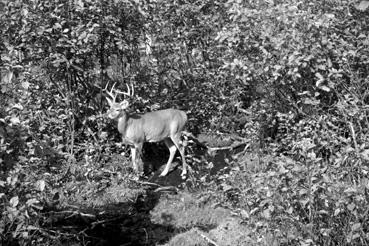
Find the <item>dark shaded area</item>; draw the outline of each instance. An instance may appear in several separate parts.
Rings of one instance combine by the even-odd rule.
[[[60,242],[64,245],[78,244],[83,242],[83,245],[138,245],[154,245],[158,243],[164,243],[170,239],[178,230],[170,226],[154,224],[150,219],[150,212],[155,206],[160,198],[160,194],[148,191],[146,195],[138,197],[134,203],[130,202],[110,205],[96,209],[92,208],[79,211],[73,216],[62,213],[62,216],[56,216],[58,211],[47,211],[50,215],[48,220],[42,222],[42,227],[46,229],[55,230],[58,232]],[[2,245],[14,245],[9,242]]]
[[[170,225],[173,218],[169,214],[165,219],[169,223],[159,224],[152,223],[150,213],[158,203],[160,198],[160,192],[155,192],[156,187],[148,187],[146,191],[145,195],[140,195],[135,201],[109,205],[96,208],[80,208],[74,211],[59,211],[52,205],[42,211],[44,220],[40,221],[40,228],[46,231],[50,234],[56,234],[55,242],[59,242],[64,245],[80,244],[87,245],[155,245],[164,243],[177,234],[182,232],[184,228],[176,228]],[[169,154],[165,145],[145,143],[145,150],[143,156],[143,162],[147,176],[147,181],[157,184],[159,186],[170,186],[177,187],[178,190],[185,189],[198,189],[201,187],[200,178],[205,175],[211,176],[216,174],[225,168],[233,158],[234,155],[244,150],[245,144],[217,150],[211,150],[206,147],[204,143],[194,142],[187,148],[187,156],[186,161],[191,167],[189,172],[191,176],[186,180],[182,180],[180,175],[182,163],[179,153],[173,162],[170,173],[165,177],[158,177],[167,161]],[[1,245],[22,245],[18,241],[3,241]],[[201,229],[207,231],[216,225],[204,225]],[[208,163],[213,163],[212,167],[209,169]],[[49,242],[51,238],[47,237],[45,240]],[[40,233],[39,238],[44,238]]]
[[[86,230],[87,240],[93,245],[153,245],[156,243],[167,241],[175,232],[175,228],[168,226],[153,224],[150,219],[150,212],[158,202],[159,195],[151,192],[148,192],[146,197],[139,197],[134,204],[119,204],[120,209],[115,209],[109,208],[112,212],[110,215],[102,217],[97,221],[108,221],[105,223],[100,223],[96,225],[90,224],[89,230]],[[122,208],[127,208],[123,212]]]
[[[216,136],[207,137],[207,142],[192,138],[192,144],[186,148],[186,161],[188,165],[188,170],[197,182],[204,174],[215,175],[220,171],[227,167],[230,162],[234,160],[235,155],[243,151],[246,147],[246,143],[242,143],[231,145],[231,143],[235,141],[224,140],[227,142],[221,141],[219,143],[220,138]],[[149,177],[148,181],[164,186],[170,186],[181,187],[184,185],[188,188],[196,189],[197,183],[185,181],[181,178],[182,165],[182,161],[178,151],[177,150],[176,157],[171,166],[171,170],[165,178],[159,176],[167,161],[169,156],[169,150],[163,145],[145,143],[145,150],[143,159],[145,174]],[[216,148],[212,149],[207,147],[207,145],[214,146],[214,143],[221,144],[223,148]],[[211,169],[207,164],[212,163]],[[224,144],[230,145],[231,146],[224,146]]]
[[[213,175],[217,174],[218,172],[227,166],[230,162],[234,160],[234,155],[235,155],[241,152],[245,149],[246,145],[246,142],[242,144],[237,146],[233,148],[226,149],[214,150],[214,154],[210,154],[208,153],[206,157],[208,161],[213,163],[214,165],[212,169],[211,170],[210,174]]]

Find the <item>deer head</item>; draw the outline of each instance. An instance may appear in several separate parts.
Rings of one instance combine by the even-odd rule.
[[[107,100],[110,107],[110,108],[107,113],[107,116],[112,119],[116,119],[120,114],[122,110],[123,111],[126,110],[129,106],[129,102],[126,98],[121,102],[116,102],[116,97],[117,99],[118,94],[122,94],[126,96],[131,97],[134,95],[134,88],[132,84],[131,83],[132,91],[127,84],[127,92],[123,92],[113,88],[115,87],[115,83],[109,92],[107,89],[108,85],[108,83],[104,90],[107,94],[110,97],[106,97]]]

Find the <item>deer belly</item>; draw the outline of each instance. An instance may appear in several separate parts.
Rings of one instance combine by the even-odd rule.
[[[158,142],[163,140],[163,138],[158,138],[156,139],[150,139],[145,142],[148,142],[153,143],[154,142]]]
[[[155,122],[150,122],[150,124],[146,124],[143,126],[143,130],[145,141],[146,142],[158,142],[163,140],[168,137],[169,137],[170,133],[170,130],[165,123],[159,122],[161,121],[157,122],[153,121]]]

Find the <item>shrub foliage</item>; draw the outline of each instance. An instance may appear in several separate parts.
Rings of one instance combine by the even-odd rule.
[[[125,84],[133,84],[135,91],[131,111],[143,112],[170,107],[184,109],[189,115],[188,131],[194,134],[216,135],[221,140],[225,134],[247,141],[248,147],[228,162],[228,167],[216,173],[210,171],[191,178],[192,187],[211,196],[211,200],[236,212],[242,220],[248,223],[253,238],[260,237],[270,243],[270,234],[281,245],[364,245],[369,243],[368,206],[369,170],[368,121],[369,1],[350,0],[332,1],[261,0],[257,1],[220,0],[194,1],[164,1],[102,0],[51,1],[1,0],[0,5],[0,104],[0,213],[0,235],[4,245],[15,243],[21,244],[44,243],[67,238],[82,242],[83,233],[64,233],[50,228],[50,210],[64,209],[73,203],[80,208],[86,199],[85,208],[100,206],[104,203],[119,203],[124,195],[129,200],[145,193],[142,187],[133,187],[128,169],[115,164],[128,162],[126,157],[117,155],[122,146],[114,124],[104,117],[106,106],[104,88],[115,83],[118,88],[125,89]],[[204,159],[194,161],[195,146],[188,156],[194,165],[213,166]],[[96,192],[107,189],[115,194],[100,201]],[[196,221],[181,230],[196,226]]]

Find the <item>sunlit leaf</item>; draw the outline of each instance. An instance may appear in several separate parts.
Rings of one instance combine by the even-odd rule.
[[[349,203],[351,204],[347,205],[347,209],[350,211],[353,211],[355,209],[356,205],[353,203]]]
[[[37,227],[32,225],[28,225],[27,228],[27,230],[39,230],[39,228]]]
[[[368,161],[369,161],[369,149],[366,149],[364,150],[360,153],[362,158]]]
[[[357,188],[353,187],[350,187],[346,189],[343,191],[346,193],[356,193],[357,192]]]
[[[364,11],[368,9],[369,5],[369,1],[362,1],[354,7],[356,8],[356,9],[360,11]]]
[[[13,109],[22,110],[23,110],[23,106],[21,104],[17,103],[18,104],[14,104],[12,107]]]
[[[323,81],[324,83],[324,77],[319,73],[315,73],[315,75],[318,79],[316,82],[316,86],[319,87],[320,86]]]
[[[230,190],[234,188],[230,185],[226,184],[222,184],[223,190],[224,192],[225,190],[225,192]]]
[[[12,197],[9,202],[12,207],[16,207],[18,205],[19,201],[19,197],[17,196],[13,197]]]
[[[30,206],[31,205],[39,203],[39,201],[37,199],[33,198],[29,199],[28,199],[26,203],[26,204]]]
[[[323,85],[319,87],[321,89],[327,92],[329,92],[331,89],[327,86]]]
[[[44,180],[41,180],[37,181],[37,186],[38,188],[41,192],[44,191],[46,184]]]
[[[10,121],[13,125],[17,125],[20,124],[20,120],[19,117],[14,116],[14,117],[11,118]]]
[[[262,212],[264,213],[262,213],[264,218],[269,219],[271,218],[271,213],[269,209],[267,209]]]
[[[30,83],[26,81],[24,82],[22,82],[22,87],[27,90],[28,90],[28,89],[30,85]]]
[[[1,77],[1,84],[8,84],[12,82],[13,76],[14,75],[12,71],[8,71],[6,74]],[[5,58],[7,57],[5,56],[4,56]],[[3,57],[2,58],[3,60]]]
[[[62,27],[60,23],[55,23],[53,27],[55,29],[61,29]]]
[[[360,229],[361,227],[361,223],[356,223],[354,224],[353,224],[351,228],[353,230],[351,231],[356,231]]]

